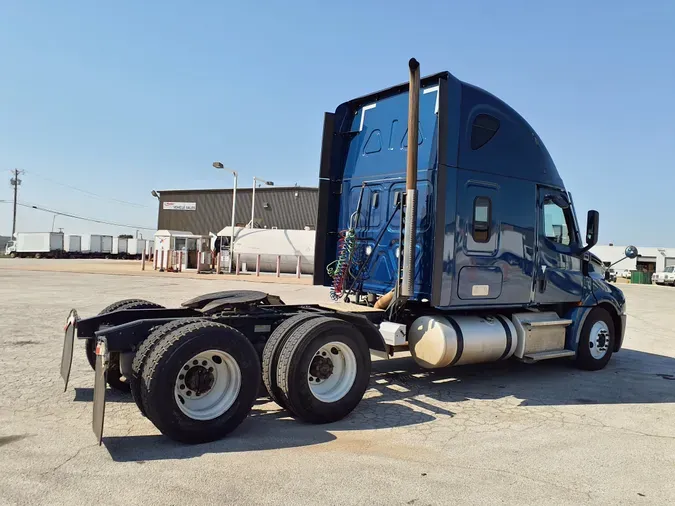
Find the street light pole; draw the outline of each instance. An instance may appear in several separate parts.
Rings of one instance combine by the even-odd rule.
[[[252,200],[251,211],[251,216],[250,227],[254,229],[255,211],[255,192],[256,184],[258,181],[263,183],[269,186],[273,186],[275,184],[271,181],[268,181],[258,177],[254,176],[253,179]]]
[[[251,215],[251,219],[249,224],[250,228],[254,228],[255,206],[255,194],[256,182],[256,178],[254,175],[253,182],[252,194]]]
[[[235,216],[236,212],[236,195],[238,178],[238,174],[235,170],[227,168],[220,162],[214,162],[213,167],[217,169],[221,169],[230,171],[233,175],[233,196],[231,216],[231,229],[230,233],[229,256],[230,256],[228,268],[230,273],[232,269],[232,262],[234,253],[233,249],[234,241]]]
[[[158,218],[157,227],[159,231],[160,220],[161,206],[161,202],[160,193],[153,189],[150,194],[158,200]]]
[[[235,224],[236,202],[236,194],[237,188],[238,174],[236,171],[232,171],[233,173],[233,201],[232,206],[231,227],[230,250],[230,271],[231,269],[231,264],[233,256],[234,232]]]

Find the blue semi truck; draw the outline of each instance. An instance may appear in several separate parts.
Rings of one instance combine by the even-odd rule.
[[[319,209],[316,237],[314,283],[328,286],[336,303],[286,305],[276,296],[254,291],[216,292],[187,301],[178,308],[164,308],[147,300],[127,299],[111,305],[93,317],[81,319],[74,309],[66,321],[61,373],[67,387],[76,337],[81,339],[95,375],[93,430],[102,441],[106,386],[130,391],[141,412],[165,435],[181,442],[196,443],[222,438],[241,423],[262,391],[299,420],[315,423],[333,422],[346,416],[358,405],[370,381],[371,354],[385,358],[408,352],[421,367],[432,368],[512,359],[528,362],[567,358],[583,369],[600,370],[622,346],[627,309],[622,291],[606,282],[588,250],[598,241],[598,212],[589,210],[585,236],[579,230],[573,201],[540,137],[516,111],[494,96],[445,72],[420,79],[418,62],[409,61],[409,82],[343,103],[325,116],[320,166]],[[626,256],[637,257],[635,248],[629,247]]]

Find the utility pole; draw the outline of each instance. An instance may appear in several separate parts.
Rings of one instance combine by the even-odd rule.
[[[13,241],[15,237],[16,227],[17,202],[18,188],[22,181],[18,177],[24,172],[15,168],[12,172],[14,176],[10,179],[10,183],[13,187],[13,193],[14,197],[13,204],[13,216],[12,233],[11,238]]]

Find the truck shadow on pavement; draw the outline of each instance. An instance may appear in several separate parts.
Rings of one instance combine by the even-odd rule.
[[[451,421],[464,402],[475,400],[496,400],[508,397],[513,399],[515,409],[522,406],[553,406],[607,404],[675,403],[675,358],[625,349],[616,355],[605,369],[593,372],[577,370],[569,360],[556,360],[530,365],[514,361],[458,367],[431,371],[420,368],[410,357],[374,362],[369,390],[353,413],[341,421],[324,425],[310,425],[293,420],[287,412],[266,399],[259,399],[246,421],[229,436],[219,441],[193,446],[176,443],[160,434],[104,438],[104,443],[114,461],[139,463],[156,460],[193,458],[204,454],[242,452],[305,447],[330,443],[340,437],[335,432],[385,429],[419,425],[443,418]]]
[[[109,388],[106,393],[106,403],[134,403],[133,399],[130,394],[111,389]],[[94,389],[89,387],[75,387],[75,396],[72,401],[79,402],[93,402],[94,396]]]

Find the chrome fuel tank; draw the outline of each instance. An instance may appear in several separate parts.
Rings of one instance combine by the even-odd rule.
[[[504,315],[493,315],[491,316],[424,316],[415,320],[408,332],[409,349],[416,362],[424,368],[440,368],[448,366],[504,360],[512,356],[517,346],[517,334],[513,323]]]

